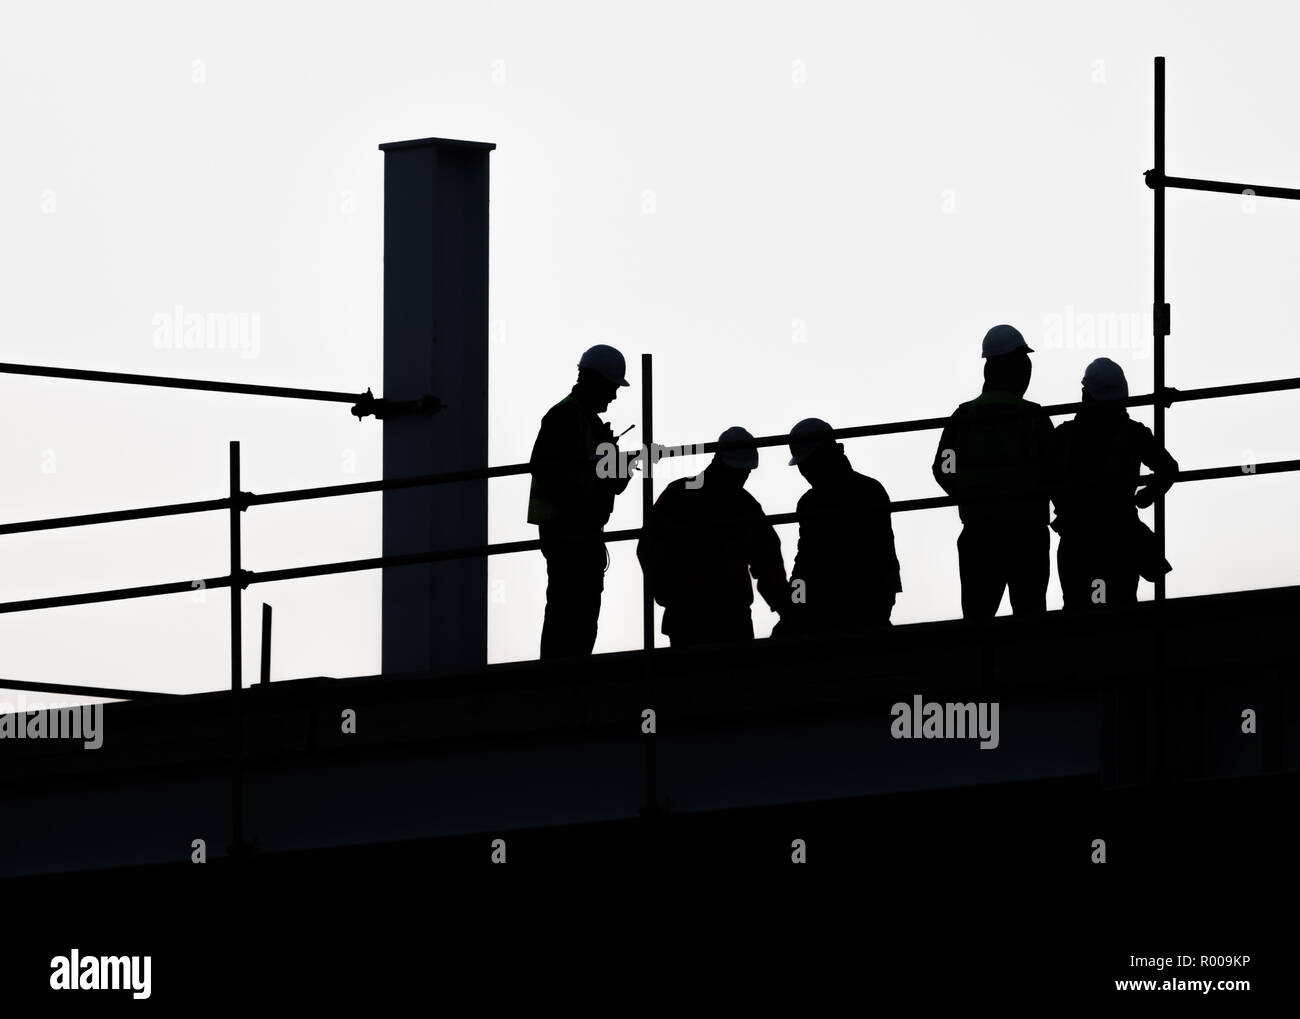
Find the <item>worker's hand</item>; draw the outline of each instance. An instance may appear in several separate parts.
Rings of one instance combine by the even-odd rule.
[[[1155,494],[1149,487],[1139,490],[1134,498],[1135,505],[1139,508],[1146,508],[1152,505],[1155,500]]]
[[[619,451],[617,457],[616,475],[611,479],[615,494],[620,494],[625,491],[631,481],[633,466],[632,462],[637,454]]]

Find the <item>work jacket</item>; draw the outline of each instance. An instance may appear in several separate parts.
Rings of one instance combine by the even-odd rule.
[[[670,484],[655,503],[636,550],[656,601],[665,607],[662,632],[672,636],[675,622],[688,613],[707,619],[710,614],[727,615],[747,614],[753,601],[752,575],[762,596],[775,611],[783,610],[788,589],[779,538],[756,499],[743,488],[711,483],[706,473],[691,479],[679,479]]]
[[[1156,494],[1167,492],[1176,479],[1179,466],[1166,450],[1157,445],[1149,427],[1131,418],[1123,406],[1100,404],[1085,406],[1073,420],[1064,422],[1055,430],[1055,457],[1061,468],[1052,494],[1058,516],[1052,525],[1061,535],[1131,533],[1131,523],[1137,519],[1140,469],[1145,464],[1154,474],[1145,490],[1144,504],[1149,504]]]
[[[527,519],[529,523],[577,533],[599,532],[611,516],[615,496],[626,488],[629,477],[617,477],[617,472],[604,471],[615,476],[600,477],[601,444],[614,442],[610,426],[580,400],[575,388],[544,415],[530,458],[533,465]]]
[[[933,475],[944,491],[958,500],[960,518],[964,524],[1048,524],[1049,498],[1055,474],[1052,422],[1039,405],[1007,391],[991,390],[959,406],[942,432],[932,467]]]
[[[889,495],[879,482],[852,469],[846,458],[842,472],[811,487],[800,499],[795,510],[799,525],[798,551],[790,575],[796,592],[802,591],[808,612],[817,617],[841,617],[850,622],[864,613],[872,615],[893,604],[894,595],[902,590],[900,570],[895,548]]]

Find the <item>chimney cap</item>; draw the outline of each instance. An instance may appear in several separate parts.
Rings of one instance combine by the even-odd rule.
[[[378,148],[383,151],[426,146],[443,147],[463,147],[489,151],[496,148],[496,143],[440,138],[436,137],[392,142],[380,144]]]

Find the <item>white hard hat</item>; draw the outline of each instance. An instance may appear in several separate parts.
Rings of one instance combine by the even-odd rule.
[[[758,467],[759,455],[756,447],[738,447],[730,449],[718,450],[715,455],[724,465],[741,470],[752,470]],[[752,441],[755,437],[743,427],[735,426],[726,429],[719,437],[718,442],[724,442],[748,440]]]
[[[800,421],[791,429],[789,442],[791,454],[789,465],[794,466],[806,459],[819,449],[828,439],[828,434],[834,430],[825,420],[809,418]]]
[[[982,346],[982,356],[986,358],[1018,352],[1033,353],[1032,348],[1028,347],[1021,333],[1011,325],[1001,324],[993,327],[985,335]]]
[[[1128,395],[1128,388],[1125,376],[1121,367],[1110,359],[1103,357],[1094,360],[1088,365],[1081,381],[1084,390],[1095,400],[1101,401],[1126,399]]]
[[[630,386],[625,378],[626,364],[624,356],[614,347],[602,343],[590,348],[583,353],[578,364],[579,368],[593,371],[618,386]]]

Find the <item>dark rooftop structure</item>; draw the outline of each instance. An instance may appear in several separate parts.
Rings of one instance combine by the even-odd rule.
[[[244,699],[245,832],[261,856],[335,849],[399,856],[418,844],[422,862],[448,852],[487,862],[492,838],[505,838],[513,861],[562,858],[588,837],[641,853],[647,831],[717,832],[721,842],[695,841],[693,852],[737,862],[785,859],[793,838],[811,839],[819,856],[914,853],[913,839],[943,832],[942,854],[999,854],[1030,841],[1047,860],[1086,859],[1092,837],[1108,837],[1114,861],[1175,861],[1189,824],[1227,853],[1236,844],[1258,852],[1257,825],[1269,825],[1269,813],[1193,815],[1151,826],[1125,811],[1152,798],[1220,796],[1243,806],[1263,790],[1296,789],[1300,700],[1293,684],[1300,658],[1291,630],[1300,613],[1300,587],[1167,601],[1075,617],[1059,612],[1033,622],[1004,617],[982,627],[954,621],[897,626],[878,635],[763,641],[703,648],[608,654],[575,661],[514,663],[440,674],[305,679],[249,688]],[[107,704],[102,748],[90,751],[71,741],[6,741],[0,802],[10,834],[0,850],[0,874],[16,875],[187,861],[194,838],[203,838],[213,859],[229,851],[230,696],[214,693]],[[895,739],[890,706],[919,696],[942,702],[998,701],[998,747],[984,751],[977,740]],[[951,809],[925,820],[927,800],[946,797],[981,824],[953,828]],[[879,842],[879,821],[900,814],[909,818],[909,834]],[[1296,833],[1279,824],[1269,852],[1293,853]],[[1258,734],[1243,735],[1239,719],[1247,707],[1260,716]],[[750,823],[771,829],[771,840],[736,838]],[[655,711],[655,735],[642,731],[646,708]],[[355,711],[355,734],[343,733],[344,710]]]

